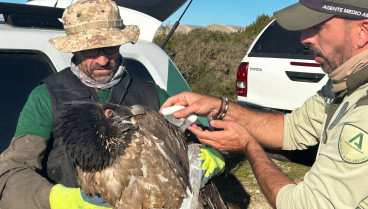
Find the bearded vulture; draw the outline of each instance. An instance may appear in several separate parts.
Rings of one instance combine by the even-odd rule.
[[[164,208],[168,209],[185,208],[227,208],[214,185],[210,183],[200,189],[196,204],[189,206],[182,206],[182,201],[193,193],[189,180],[189,165],[187,151],[188,147],[185,136],[179,128],[171,124],[156,112],[141,106],[123,106],[107,103],[73,102],[67,104],[59,116],[60,122],[55,129],[60,133],[64,133],[61,139],[67,146],[67,154],[76,168],[77,182],[83,192],[91,197],[100,194],[111,207],[117,209]]]

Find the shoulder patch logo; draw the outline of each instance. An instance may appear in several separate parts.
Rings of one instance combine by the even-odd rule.
[[[343,160],[350,163],[357,164],[362,163],[368,161],[368,133],[359,128],[350,124],[345,124],[341,132],[338,146],[340,155]]]

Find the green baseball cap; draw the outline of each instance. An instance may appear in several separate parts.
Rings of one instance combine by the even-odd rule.
[[[368,0],[299,0],[299,2],[290,6],[280,10],[274,13],[274,16],[277,22],[285,29],[294,31],[298,30],[302,30],[313,26],[323,22],[334,16],[342,17],[343,18],[356,20],[361,19],[368,19]]]

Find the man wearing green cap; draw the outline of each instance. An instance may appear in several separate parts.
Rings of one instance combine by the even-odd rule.
[[[30,95],[20,115],[15,135],[8,149],[3,152],[0,156],[0,208],[4,209],[9,208],[69,208],[105,208],[109,207],[102,198],[95,197],[91,199],[78,189],[75,174],[75,168],[66,155],[66,149],[63,143],[54,139],[61,138],[54,135],[54,128],[58,123],[58,116],[63,103],[74,101],[101,101],[124,105],[144,105],[158,111],[160,106],[168,97],[166,92],[155,84],[128,75],[125,69],[123,58],[119,53],[119,49],[122,44],[135,43],[140,35],[138,26],[124,24],[120,16],[118,7],[113,0],[81,0],[67,7],[63,14],[62,20],[67,36],[55,38],[50,41],[52,45],[62,52],[70,52],[74,54],[70,68],[64,70],[45,79],[42,84],[35,88]],[[211,148],[200,148],[203,173],[203,185],[212,176],[224,169],[224,162],[215,150]]]
[[[211,125],[221,130],[212,132],[202,130],[196,126],[188,127],[200,140],[221,150],[236,151],[244,152],[252,167],[253,171],[262,190],[273,208],[353,208],[357,209],[368,208],[368,176],[368,30],[368,0],[301,0],[295,4],[274,13],[277,22],[283,27],[289,30],[303,30],[301,42],[309,47],[316,56],[315,60],[320,64],[329,77],[329,81],[316,95],[309,98],[301,107],[296,109],[290,114],[285,116],[280,114],[258,112],[225,100],[192,93],[183,93],[169,98],[161,108],[173,105],[183,105],[187,107],[174,113],[175,117],[180,118],[192,113],[212,118]],[[315,163],[304,177],[304,181],[297,184],[277,168],[267,156],[261,146],[277,149],[292,150],[298,150],[305,149],[319,143],[319,148]]]

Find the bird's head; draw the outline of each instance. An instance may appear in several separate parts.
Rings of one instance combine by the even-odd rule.
[[[58,120],[55,132],[55,137],[61,137],[61,141],[66,144],[68,154],[73,163],[84,170],[90,171],[94,170],[98,171],[112,164],[118,155],[122,154],[131,141],[131,136],[137,128],[134,123],[133,117],[139,115],[145,114],[145,109],[139,105],[129,106],[123,106],[107,103],[79,102],[65,103],[63,110],[58,116]]]

